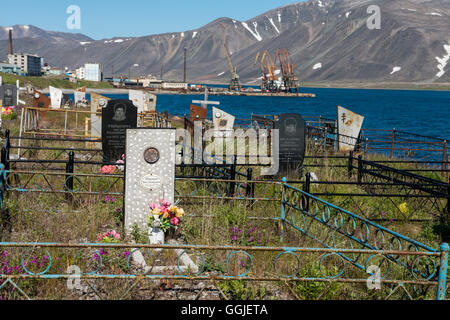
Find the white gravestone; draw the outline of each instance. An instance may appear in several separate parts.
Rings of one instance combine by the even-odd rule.
[[[60,109],[61,107],[62,100],[63,96],[63,93],[61,89],[55,88],[51,86],[49,86],[50,95],[51,101],[51,108],[56,109]]]
[[[215,107],[213,107],[213,115],[214,133],[214,137],[219,138],[223,137],[226,138],[233,136],[233,132],[235,117],[230,114],[226,113],[226,112]]]
[[[106,107],[110,98],[100,95],[96,93],[92,92],[91,95],[91,138],[102,138],[102,121],[101,116],[102,108]],[[103,144],[100,142],[95,144],[95,148],[101,149]],[[100,112],[100,115],[96,114]]]
[[[125,227],[128,231],[132,230],[133,225],[137,224],[140,230],[148,230],[147,222],[147,218],[150,213],[149,203],[157,203],[164,199],[174,204],[175,172],[175,159],[176,155],[175,146],[176,129],[160,129],[146,128],[144,129],[128,129],[126,133],[126,145],[125,154],[126,158],[125,197]]]
[[[348,152],[354,150],[364,121],[364,117],[340,106],[337,106],[337,118],[339,138],[339,151]]]
[[[86,92],[76,91],[75,89],[74,94],[74,102],[75,104],[80,103],[81,103],[85,100],[86,96]]]

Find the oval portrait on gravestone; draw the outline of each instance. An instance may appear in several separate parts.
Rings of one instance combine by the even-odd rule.
[[[296,134],[297,128],[297,123],[296,119],[292,118],[287,118],[289,119],[285,120],[285,133],[288,135],[293,136]]]
[[[120,122],[125,121],[126,119],[126,105],[121,103],[119,103],[114,106],[114,115],[112,119],[115,121]]]
[[[158,161],[160,157],[159,150],[153,147],[146,149],[144,153],[144,159],[147,163],[151,164],[155,164]]]

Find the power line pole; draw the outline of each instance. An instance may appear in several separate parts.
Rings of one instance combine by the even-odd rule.
[[[185,46],[184,51],[184,83],[188,82],[187,81],[187,49]]]

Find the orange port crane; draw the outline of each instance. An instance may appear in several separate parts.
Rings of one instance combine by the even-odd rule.
[[[260,70],[262,74],[262,81],[261,90],[273,92],[278,90],[278,86],[276,82],[275,66],[268,50],[265,50],[262,55],[258,52],[256,56],[254,64],[256,65],[259,60],[260,66]]]
[[[281,49],[278,49],[276,54],[275,63],[279,61],[282,74],[283,85],[285,92],[292,91],[298,92],[298,85],[297,83],[299,79],[295,76],[295,71],[296,67],[293,63],[289,52],[286,47],[283,52]]]
[[[240,81],[239,80],[239,76],[238,76],[236,67],[233,67],[229,51],[225,43],[223,44],[227,59],[229,68],[231,75],[231,79],[228,89],[233,91],[234,90],[240,91],[241,89]]]

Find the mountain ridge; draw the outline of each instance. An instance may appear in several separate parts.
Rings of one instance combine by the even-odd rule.
[[[184,47],[188,49],[188,81],[206,81],[226,83],[231,78],[222,43],[227,43],[234,64],[243,83],[257,83],[261,75],[258,66],[254,65],[256,53],[268,49],[273,59],[277,48],[288,49],[297,68],[297,76],[303,81],[375,81],[448,82],[450,78],[449,64],[450,56],[450,2],[442,0],[339,0],[310,0],[275,8],[246,21],[241,21],[227,17],[220,17],[198,28],[182,32],[174,32],[138,37],[116,37],[108,39],[94,40],[81,34],[51,32],[47,35],[38,28],[29,25],[28,34],[35,32],[34,36],[23,38],[28,33],[23,26],[14,26],[14,50],[40,54],[51,65],[75,68],[90,60],[104,63],[106,75],[116,74],[159,74],[163,66],[164,78],[183,79]],[[371,30],[366,26],[367,19],[372,15],[367,12],[368,5],[378,5],[381,10],[381,30]],[[6,27],[0,27],[0,56],[6,56],[7,42],[4,37]],[[135,64],[139,64],[139,68],[131,68]]]

